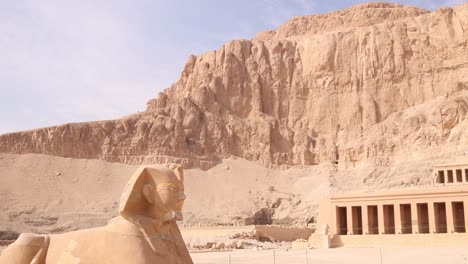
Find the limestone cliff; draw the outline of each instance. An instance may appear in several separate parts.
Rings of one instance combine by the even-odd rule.
[[[307,165],[330,161],[340,164],[353,164],[360,161],[368,161],[378,165],[390,164],[398,156],[414,153],[425,155],[454,155],[468,151],[467,115],[468,107],[468,3],[452,8],[444,8],[431,12],[417,8],[387,3],[370,3],[327,14],[293,18],[276,30],[263,32],[251,40],[233,40],[217,50],[189,58],[178,81],[159,95],[157,99],[149,100],[147,111],[117,120],[70,124],[0,136],[0,153],[38,153],[77,158],[93,158],[134,164],[173,161],[193,164],[203,168],[210,167],[219,159],[234,156],[260,162],[268,166],[291,165]]]

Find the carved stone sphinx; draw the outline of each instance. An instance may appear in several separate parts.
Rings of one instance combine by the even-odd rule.
[[[174,163],[167,167],[143,167],[135,172],[126,186],[121,198],[119,211],[121,215],[113,219],[104,227],[81,230],[62,234],[47,235],[27,234],[21,234],[17,240],[6,249],[0,257],[0,264],[128,264],[170,263],[179,264],[189,264],[193,263],[183,240],[176,221],[182,219],[181,211],[185,198],[183,182],[183,169]]]

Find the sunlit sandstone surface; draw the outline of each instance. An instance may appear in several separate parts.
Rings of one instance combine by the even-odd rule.
[[[46,235],[26,233],[22,233],[16,241],[3,250],[0,259],[0,264],[64,264],[81,263],[85,264],[102,263],[124,264],[131,263],[145,264],[154,263],[177,264],[192,264],[191,259],[176,222],[182,220],[182,208],[185,197],[183,168],[176,164],[172,164],[168,167],[164,166],[154,167],[142,167],[134,173],[125,187],[120,200],[119,212],[120,216],[113,219],[104,227],[80,230],[66,233]]]

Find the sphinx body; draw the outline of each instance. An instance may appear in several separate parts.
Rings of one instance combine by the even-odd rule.
[[[21,234],[19,238],[4,251],[0,258],[0,264],[108,264],[122,264],[126,263],[143,264],[156,263],[179,264],[193,264],[176,222],[181,219],[182,202],[185,198],[183,191],[183,173],[181,168],[172,164],[170,168],[141,168],[132,176],[123,193],[120,206],[120,216],[113,219],[106,226],[53,235]]]

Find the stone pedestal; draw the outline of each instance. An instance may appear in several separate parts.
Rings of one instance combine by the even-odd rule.
[[[322,248],[326,248],[326,249],[330,248],[330,237],[327,235],[323,235],[322,238]]]

